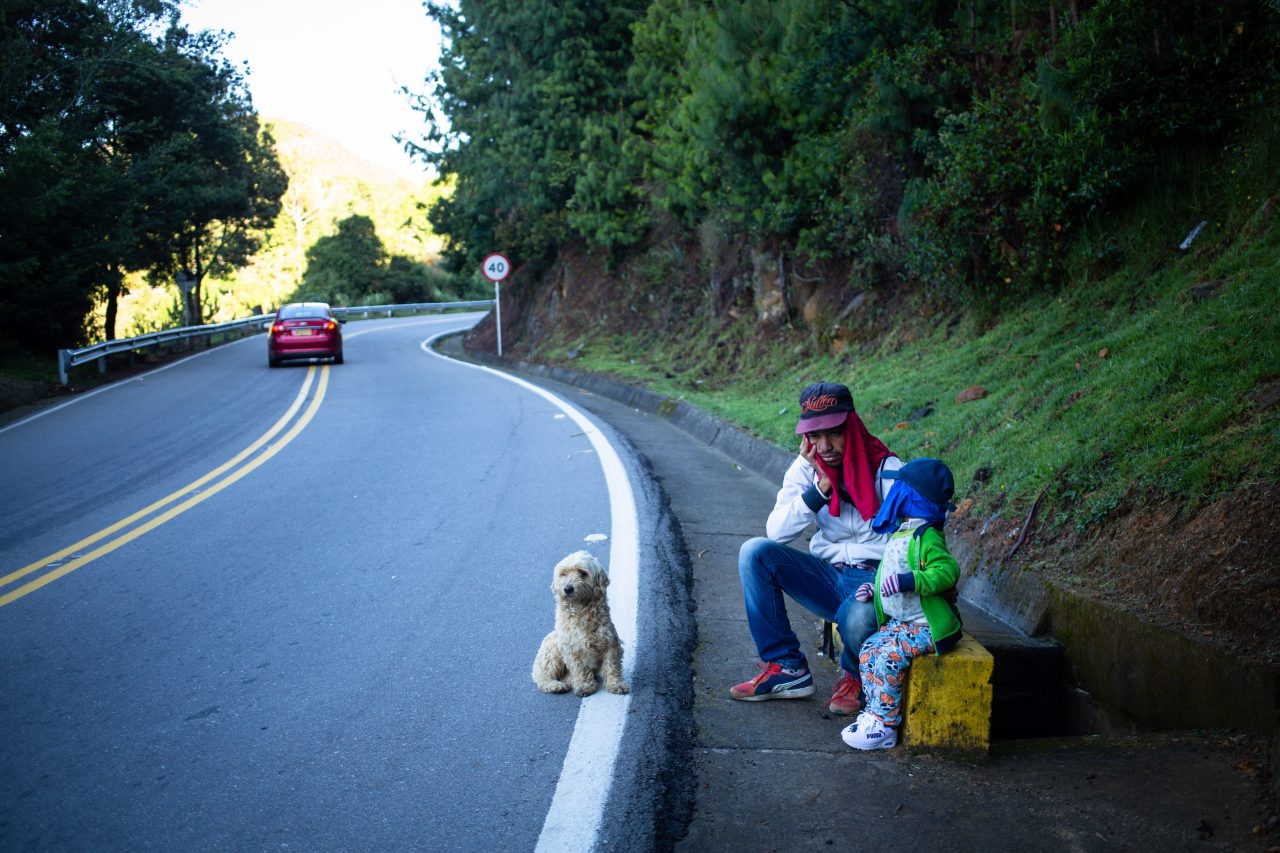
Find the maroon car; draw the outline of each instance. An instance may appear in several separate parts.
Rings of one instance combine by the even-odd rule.
[[[331,358],[336,365],[344,362],[341,325],[327,303],[309,302],[287,304],[280,307],[270,328],[268,339],[268,362],[270,367],[278,367],[284,360],[295,359]]]

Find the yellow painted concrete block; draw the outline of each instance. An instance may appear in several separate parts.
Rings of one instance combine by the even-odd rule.
[[[905,744],[910,749],[925,749],[964,753],[985,754],[990,746],[990,724],[992,708],[992,678],[994,663],[992,655],[967,632],[954,648],[940,656],[930,654],[913,659],[909,668],[904,700],[905,717],[902,731]]]

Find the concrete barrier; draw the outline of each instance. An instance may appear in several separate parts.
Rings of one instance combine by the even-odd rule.
[[[902,743],[912,751],[944,752],[957,757],[985,757],[989,750],[993,707],[994,656],[972,635],[965,632],[957,645],[942,655],[927,654],[913,659],[908,670],[903,699]],[[822,652],[833,662],[838,662],[842,649],[839,634],[830,623],[823,623]]]
[[[992,709],[994,658],[975,638],[966,633],[955,647],[941,655],[923,655],[912,660],[908,673],[904,702],[903,742],[909,750],[936,751],[979,757],[987,755],[990,744],[990,729]]]

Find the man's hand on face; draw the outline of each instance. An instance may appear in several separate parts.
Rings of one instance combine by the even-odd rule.
[[[800,454],[808,461],[818,474],[817,486],[820,492],[827,496],[831,495],[831,485],[818,463],[816,449],[807,434],[801,437]]]

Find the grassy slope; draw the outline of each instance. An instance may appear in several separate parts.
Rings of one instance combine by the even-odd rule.
[[[867,425],[902,457],[939,456],[954,468],[960,497],[973,497],[968,523],[972,533],[998,511],[1009,537],[1042,494],[1032,540],[1018,558],[1073,588],[1200,637],[1217,637],[1243,652],[1280,660],[1280,566],[1273,558],[1280,534],[1272,504],[1280,497],[1280,190],[1280,151],[1273,128],[1263,126],[1250,142],[1164,164],[1170,176],[1125,212],[1099,222],[1076,240],[1069,264],[1076,277],[1056,294],[1041,294],[983,311],[946,306],[936,296],[878,294],[860,343],[837,353],[824,330],[795,321],[764,334],[748,314],[736,320],[690,316],[676,324],[677,334],[644,327],[643,306],[673,296],[669,277],[663,292],[635,296],[635,277],[653,283],[658,249],[636,264],[638,276],[596,286],[603,302],[576,306],[581,326],[568,322],[528,354],[534,359],[627,378],[690,401],[785,447],[793,447],[798,390],[818,378],[850,384]],[[1210,222],[1186,252],[1177,246],[1201,218]],[[959,393],[976,384],[986,395],[961,403]],[[604,315],[627,317],[625,328],[608,328]],[[668,266],[672,276],[685,260],[683,254]],[[684,279],[706,281],[705,268]],[[697,303],[694,283],[683,298]]]
[[[995,323],[960,314],[936,323],[917,302],[873,350],[815,356],[816,336],[794,326],[763,342],[748,327],[711,331],[666,344],[648,335],[578,341],[577,367],[636,378],[672,396],[681,396],[784,446],[791,447],[798,389],[818,377],[849,383],[867,425],[906,458],[934,454],[948,460],[963,485],[984,468],[1014,502],[1028,502],[1046,486],[1063,514],[1081,527],[1134,493],[1186,501],[1188,509],[1242,483],[1275,481],[1280,473],[1280,411],[1258,405],[1258,392],[1280,381],[1280,228],[1249,224],[1242,235],[1205,238],[1185,256],[1170,247],[1164,263],[1124,267],[1093,283],[1083,282],[1059,296],[1039,296],[1003,311]],[[741,355],[728,370],[712,365],[724,336],[741,336]],[[957,403],[959,392],[976,384],[989,392],[981,399]],[[1208,282],[1208,295],[1196,296],[1193,289]],[[932,413],[911,419],[928,406]],[[555,360],[555,347],[542,354]]]

